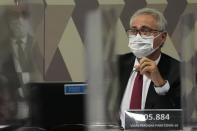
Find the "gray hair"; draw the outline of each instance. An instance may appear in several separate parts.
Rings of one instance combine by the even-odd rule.
[[[152,15],[157,21],[157,26],[158,30],[165,30],[167,25],[167,22],[165,18],[162,13],[155,9],[147,8],[144,8],[137,10],[133,15],[130,20],[130,24],[131,24],[133,20],[136,16],[145,15]]]

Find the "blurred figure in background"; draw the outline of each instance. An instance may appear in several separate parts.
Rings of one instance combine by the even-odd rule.
[[[1,39],[0,44],[0,102],[0,124],[8,124],[11,122],[18,122],[18,120],[23,120],[28,118],[29,109],[25,97],[24,88],[28,82],[42,81],[42,77],[40,67],[39,69],[37,60],[41,56],[36,56],[40,54],[39,49],[34,37],[33,33],[32,26],[29,19],[30,18],[30,14],[26,6],[16,6],[18,7],[6,8],[1,19],[4,20],[7,28],[7,30],[1,30],[1,33],[6,33],[8,30],[7,35],[3,36],[6,38]]]
[[[13,9],[8,9],[5,14],[6,14],[6,18],[7,20],[10,37],[9,38],[9,43],[12,50],[12,52],[15,68],[21,83],[21,84],[25,84],[29,82],[42,81],[42,77],[41,70],[39,67],[37,60],[41,57],[37,56],[40,54],[38,45],[33,34],[33,31],[32,26],[30,22],[30,13],[27,7],[23,6],[25,7],[17,7]],[[42,62],[43,61],[39,62],[42,63]]]

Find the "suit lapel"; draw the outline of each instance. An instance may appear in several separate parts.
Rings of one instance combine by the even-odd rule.
[[[127,56],[124,58],[122,60],[124,64],[122,64],[119,70],[120,74],[120,87],[121,85],[120,90],[121,98],[122,98],[128,82],[131,72],[132,72],[135,60],[135,56],[133,54],[129,54],[131,55]]]
[[[119,57],[119,64],[118,62],[119,66],[118,64],[119,70],[119,83],[120,81],[119,85],[120,85],[118,97],[117,106],[114,108],[116,108],[116,112],[119,113],[119,111],[120,107],[124,92],[126,88],[128,80],[130,76],[132,69],[133,71],[133,67],[135,60],[135,56],[131,53],[129,54],[127,54]],[[118,117],[119,120],[119,115],[117,115]]]

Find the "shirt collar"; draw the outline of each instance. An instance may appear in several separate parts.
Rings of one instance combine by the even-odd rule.
[[[22,44],[26,43],[27,41],[27,37],[22,37],[24,38],[16,39],[15,38],[13,39],[12,40],[14,44],[16,41],[20,40]]]
[[[20,39],[20,45],[22,48],[24,52],[25,48],[27,45],[26,46],[27,41],[27,37],[24,37]],[[20,46],[15,42],[19,41],[16,39],[11,39],[11,41],[13,48],[17,48],[17,46]]]
[[[25,37],[20,40],[24,43],[28,42],[27,41],[27,37]]]

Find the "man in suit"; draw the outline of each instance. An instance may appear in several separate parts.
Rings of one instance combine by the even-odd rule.
[[[41,74],[42,68],[42,64],[41,55],[38,44],[37,43],[34,36],[32,26],[30,22],[30,13],[27,7],[17,7],[12,9],[8,9],[5,13],[8,25],[9,32],[10,34],[9,43],[12,50],[13,59],[16,71],[19,77],[21,84],[25,84],[29,82],[38,82],[42,81],[42,72]]]
[[[22,9],[18,7],[16,8],[6,8],[4,15],[8,31],[9,31],[7,36],[4,40],[0,42],[0,81],[1,99],[0,116],[1,117],[0,122],[4,122],[17,119],[22,120],[28,118],[29,108],[26,102],[26,97],[25,99],[26,94],[24,88],[28,82],[42,81],[42,76],[40,71],[38,68],[37,59],[36,55],[39,54],[39,49],[34,39],[34,36],[30,33],[29,28],[30,28],[29,17],[26,10]],[[11,102],[13,106],[9,106]],[[20,46],[21,50],[18,50]]]
[[[129,39],[129,46],[132,52],[132,53],[127,54],[120,56],[119,61],[120,93],[120,99],[119,103],[120,107],[120,118],[122,127],[124,127],[124,120],[125,114],[123,113],[127,110],[138,109],[180,109],[180,84],[179,63],[178,61],[165,54],[161,53],[161,48],[165,41],[167,36],[167,32],[165,31],[167,23],[163,15],[158,11],[154,9],[147,8],[143,8],[134,13],[130,21],[130,28],[127,32]]]

